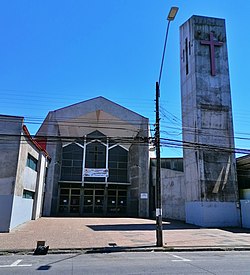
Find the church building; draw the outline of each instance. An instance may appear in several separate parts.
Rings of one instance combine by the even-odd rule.
[[[151,155],[151,139],[148,119],[101,96],[49,112],[33,139],[30,135],[21,117],[0,116],[0,133],[2,137],[0,144],[0,214],[1,218],[0,231],[7,231],[24,222],[42,216],[86,217],[90,216],[115,217],[134,217],[155,218],[155,200],[156,160]],[[250,156],[240,157],[236,163],[233,124],[225,20],[211,17],[193,16],[180,27],[180,57],[183,158],[161,158],[161,169],[162,218],[174,219],[204,227],[242,226],[250,229]],[[11,135],[12,142],[7,143]]]
[[[103,97],[98,97],[53,111],[49,112],[36,135],[36,139],[51,156],[51,162],[48,169],[47,181],[45,194],[43,216],[132,216],[147,217],[149,206],[149,149],[148,145],[149,135],[149,123],[148,119],[113,102]]]

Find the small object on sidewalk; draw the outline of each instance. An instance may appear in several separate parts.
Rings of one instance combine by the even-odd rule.
[[[108,245],[114,247],[118,245],[115,243],[108,243]]]
[[[46,255],[48,253],[49,247],[50,246],[45,246],[45,241],[37,241],[37,246],[33,254],[34,255]]]

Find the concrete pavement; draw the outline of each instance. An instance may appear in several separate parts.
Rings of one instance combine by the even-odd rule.
[[[45,241],[50,247],[50,252],[56,252],[75,251],[80,250],[92,252],[96,251],[119,250],[123,251],[132,250],[152,250],[156,249],[155,221],[149,219],[127,218],[48,218],[44,217],[37,220],[33,220],[19,226],[14,229],[9,233],[0,233],[0,253],[13,252],[32,252],[36,247],[37,241]],[[235,228],[222,229],[212,228],[201,228],[181,222],[173,221],[164,221],[163,228],[164,248],[160,249],[180,251],[193,250],[226,250],[230,249],[239,250],[250,250],[250,230]]]

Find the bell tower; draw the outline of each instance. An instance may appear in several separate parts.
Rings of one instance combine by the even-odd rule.
[[[185,206],[186,214],[186,222],[202,226],[210,227],[215,226],[237,226],[240,224],[239,205],[234,148],[234,140],[231,98],[229,74],[225,20],[214,18],[198,16],[193,16],[180,27],[181,81],[182,113],[182,127],[184,146],[184,169],[186,192],[186,202]]]

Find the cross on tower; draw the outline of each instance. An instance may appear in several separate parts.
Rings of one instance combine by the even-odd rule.
[[[216,75],[215,70],[215,54],[214,50],[215,46],[222,46],[223,44],[223,42],[214,41],[214,37],[212,32],[210,32],[210,40],[204,40],[200,41],[201,45],[208,45],[210,48],[210,57],[211,71],[211,75],[214,76]]]

